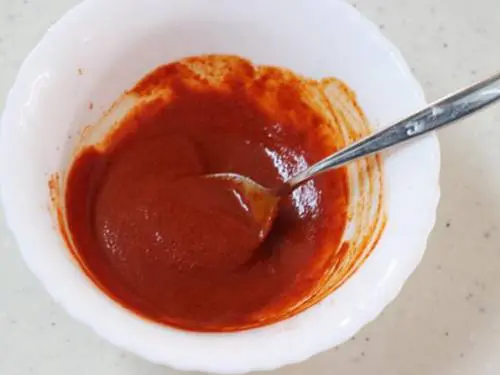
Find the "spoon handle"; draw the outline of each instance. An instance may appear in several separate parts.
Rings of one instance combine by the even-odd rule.
[[[291,190],[318,175],[329,170],[337,168],[356,159],[370,155],[438,129],[472,114],[477,111],[484,108],[500,99],[500,73],[437,101],[414,114],[392,125],[354,143],[315,164],[286,182],[287,190]]]

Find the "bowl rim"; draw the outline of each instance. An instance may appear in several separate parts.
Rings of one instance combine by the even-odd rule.
[[[86,0],[70,10],[54,25],[50,28],[42,39],[23,62],[13,86],[8,95],[5,110],[0,122],[0,192],[8,228],[13,232],[26,264],[44,285],[46,290],[78,320],[90,326],[100,335],[120,347],[158,364],[164,364],[182,370],[193,370],[223,373],[240,373],[259,370],[271,370],[285,365],[303,361],[314,355],[346,341],[365,325],[377,317],[380,313],[397,295],[405,282],[419,263],[425,249],[427,239],[435,223],[437,206],[440,194],[438,183],[440,164],[439,145],[436,134],[428,135],[426,139],[435,156],[434,170],[429,171],[436,183],[436,189],[428,205],[434,208],[429,211],[420,235],[424,240],[415,246],[414,263],[410,267],[399,271],[399,278],[382,291],[370,309],[361,309],[354,314],[351,322],[347,322],[344,337],[332,339],[327,338],[303,345],[298,349],[290,348],[281,353],[259,358],[247,357],[245,361],[238,363],[238,357],[228,362],[211,361],[209,354],[202,360],[188,361],[184,358],[163,357],[157,352],[151,352],[149,347],[138,345],[132,339],[117,335],[117,331],[110,328],[95,312],[81,311],[59,290],[53,278],[49,277],[43,265],[37,264],[38,257],[33,256],[32,245],[28,236],[22,236],[23,226],[15,210],[20,199],[12,199],[15,184],[11,184],[9,179],[10,167],[7,152],[5,131],[7,118],[11,118],[12,114],[19,104],[18,100],[28,88],[26,84],[20,84],[26,71],[39,53],[43,53],[51,36],[62,31],[69,26],[69,21],[96,0]],[[346,12],[374,39],[378,45],[389,53],[399,66],[400,73],[408,83],[414,93],[414,100],[423,106],[426,102],[422,88],[414,77],[399,50],[384,37],[377,26],[365,18],[353,7],[341,0],[325,0]],[[188,332],[177,332],[175,336],[181,346],[193,338],[200,341],[197,351],[207,350],[207,343],[225,341],[236,333],[222,334],[203,334]],[[133,319],[149,325],[152,329],[175,330],[138,319],[133,313],[127,312]],[[282,339],[287,337],[288,329],[280,323],[272,325]],[[269,328],[263,327],[258,329],[235,334],[250,337],[261,334]],[[298,315],[307,315],[309,319],[325,304],[321,304]]]

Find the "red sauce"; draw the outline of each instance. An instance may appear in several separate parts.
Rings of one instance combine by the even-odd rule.
[[[347,218],[348,191],[346,171],[342,169],[325,175],[301,188],[282,202],[273,229],[263,244],[258,241],[258,230],[230,186],[199,177],[210,173],[233,172],[247,176],[267,187],[276,186],[286,178],[335,150],[337,134],[302,100],[301,81],[289,73],[275,68],[259,73],[245,60],[239,60],[216,86],[179,63],[160,67],[141,81],[128,95],[144,96],[163,90],[169,94],[159,95],[134,109],[107,138],[103,144],[83,149],[77,156],[68,173],[65,197],[66,223],[75,253],[86,271],[99,286],[122,305],[151,320],[183,329],[201,331],[232,331],[265,325],[285,318],[314,292],[320,280],[336,261],[333,255],[340,245]]]

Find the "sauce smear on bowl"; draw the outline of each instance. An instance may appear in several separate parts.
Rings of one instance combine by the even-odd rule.
[[[232,172],[247,176],[265,186],[274,186],[335,150],[339,144],[338,133],[304,101],[304,81],[287,71],[276,68],[257,69],[243,59],[230,58],[227,65],[200,58],[159,67],[126,94],[142,100],[107,137],[101,144],[85,148],[78,153],[67,175],[65,195],[65,219],[75,254],[85,270],[98,286],[125,307],[148,319],[179,328],[198,331],[234,331],[270,324],[292,315],[319,287],[318,283],[343,254],[341,241],[346,224],[349,195],[347,172],[343,169],[326,174],[300,188],[282,201],[272,230],[262,243],[259,237],[259,229],[248,214],[245,204],[230,185],[201,177],[208,174]],[[201,74],[200,69],[206,71],[222,70],[223,74]]]

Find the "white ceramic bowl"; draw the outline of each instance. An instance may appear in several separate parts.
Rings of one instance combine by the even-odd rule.
[[[186,56],[207,53],[230,53],[249,58],[254,62],[288,67],[299,73],[316,78],[336,75],[356,91],[362,107],[375,128],[387,124],[425,104],[423,93],[397,49],[383,37],[377,28],[344,2],[333,0],[182,0],[87,0],[72,10],[53,26],[23,64],[9,97],[2,121],[0,151],[2,196],[8,225],[15,235],[26,262],[56,300],[76,318],[90,326],[106,339],[153,362],[165,364],[179,369],[229,373],[269,369],[300,361],[344,342],[379,314],[384,307],[393,300],[422,257],[429,233],[434,223],[438,200],[439,146],[433,135],[386,155],[384,173],[388,221],[382,237],[373,253],[359,271],[339,289],[319,304],[290,319],[274,325],[239,333],[217,334],[198,334],[171,329],[140,319],[105,296],[82,272],[65,247],[48,209],[50,198],[47,182],[50,174],[66,166],[74,143],[70,138],[88,124],[95,122],[120,94],[157,66]],[[88,110],[91,101],[95,110]]]

